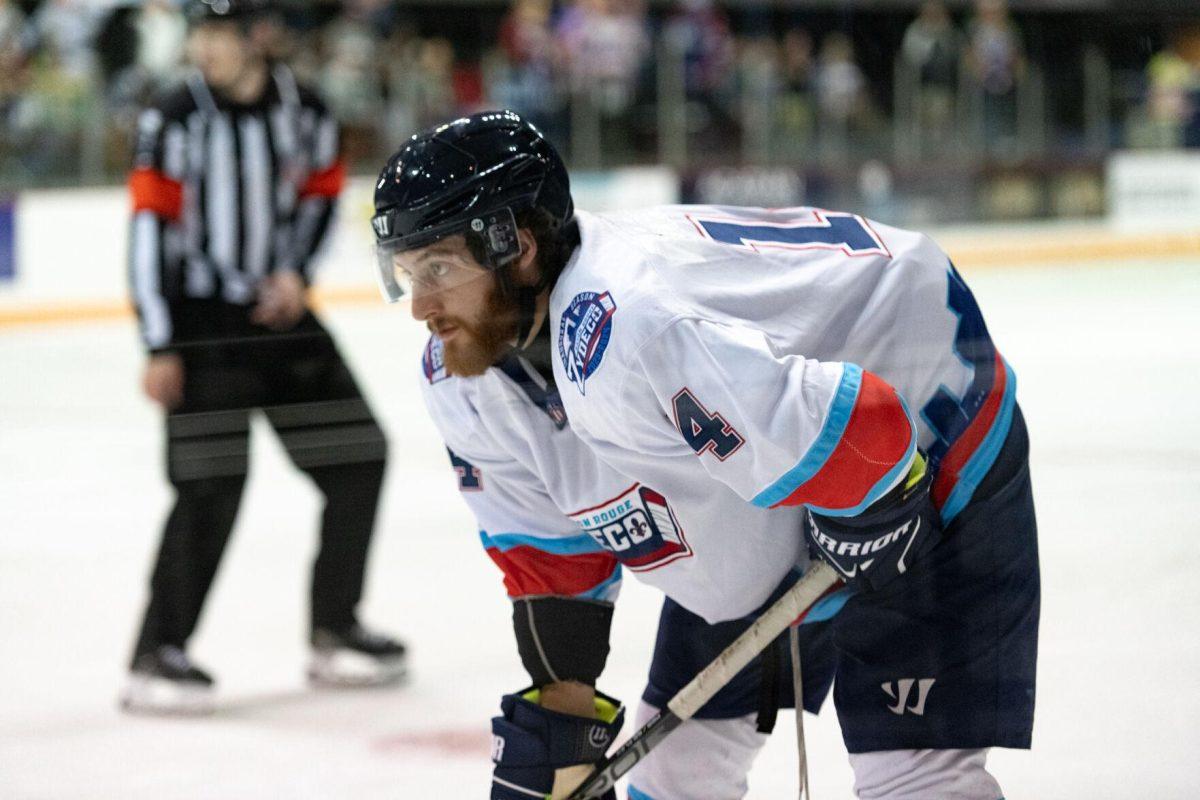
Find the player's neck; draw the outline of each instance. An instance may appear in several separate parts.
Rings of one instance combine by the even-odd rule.
[[[537,337],[542,328],[546,323],[546,319],[548,315],[549,297],[549,288],[540,293],[536,298],[532,320],[528,334],[525,338],[518,346],[522,349],[527,349]]]

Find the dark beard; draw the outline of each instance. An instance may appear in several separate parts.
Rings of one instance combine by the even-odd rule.
[[[519,330],[519,307],[514,299],[502,296],[497,286],[493,286],[488,296],[486,305],[480,320],[471,323],[457,318],[446,320],[460,329],[456,337],[443,345],[444,361],[449,374],[466,377],[481,375],[498,360],[510,347]]]

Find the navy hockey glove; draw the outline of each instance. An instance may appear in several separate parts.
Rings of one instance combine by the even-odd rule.
[[[623,724],[624,709],[619,701],[597,692],[595,699],[596,718],[590,719],[549,710],[539,705],[540,690],[535,688],[502,697],[502,716],[492,718],[494,772],[490,798],[494,800],[527,800],[538,797],[550,797],[556,769],[597,762],[604,756]],[[615,800],[615,791],[605,794],[605,800]]]
[[[839,572],[848,584],[864,592],[878,589],[908,570],[916,558],[935,544],[940,537],[939,517],[929,493],[931,481],[923,456],[918,452],[907,478],[859,515],[852,517],[831,517],[810,511],[806,514],[805,527],[812,551]]]

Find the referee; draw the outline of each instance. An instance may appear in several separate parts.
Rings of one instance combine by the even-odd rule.
[[[397,641],[364,631],[356,616],[385,464],[387,442],[328,332],[305,305],[314,256],[325,237],[346,170],[339,158],[338,126],[316,96],[267,56],[269,22],[265,0],[188,0],[189,56],[199,71],[139,118],[134,168],[130,180],[133,208],[130,254],[131,287],[148,356],[143,379],[144,393],[166,411],[168,477],[176,492],[150,582],[150,597],[134,652],[121,706],[130,711],[203,711],[212,708],[212,678],[189,660],[186,650],[236,517],[248,467],[250,411],[261,408],[296,466],[307,474],[324,496],[320,548],[312,571],[310,679],[320,683],[381,683],[401,676],[405,649]]]

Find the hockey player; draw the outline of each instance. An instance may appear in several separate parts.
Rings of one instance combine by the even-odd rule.
[[[399,642],[363,629],[356,616],[386,459],[386,440],[328,332],[306,306],[306,289],[343,180],[337,125],[314,94],[297,84],[289,70],[266,59],[262,0],[194,0],[185,7],[190,20],[189,51],[198,69],[185,83],[141,114],[132,176],[131,283],[148,357],[143,379],[144,392],[166,412],[168,474],[176,493],[151,579],[150,598],[135,647],[121,706],[130,711],[203,711],[212,707],[212,678],[185,653],[236,516],[246,477],[250,411],[262,408],[290,456],[325,496],[320,545],[312,576],[310,679],[323,684],[388,682],[404,671],[404,648]]]
[[[539,797],[549,792],[557,768],[596,760],[620,725],[616,702],[593,689],[607,650],[607,615],[618,561],[669,595],[640,718],[665,701],[715,653],[718,626],[751,617],[816,556],[843,575],[847,589],[822,603],[804,651],[804,702],[813,711],[835,677],[835,704],[861,798],[1000,798],[1001,790],[984,765],[988,747],[1030,747],[1040,589],[1025,427],[1015,400],[1015,376],[993,344],[974,298],[943,252],[922,235],[819,209],[666,207],[612,214],[574,212],[562,161],[537,131],[511,112],[490,112],[450,122],[415,137],[387,163],[377,185],[375,218],[381,280],[391,299],[410,293],[413,314],[434,332],[424,358],[426,394],[490,553],[506,572],[519,648],[535,687],[503,699],[496,734],[494,798]],[[762,693],[735,686],[713,717],[687,723],[632,775],[630,797],[660,800],[738,796],[761,737],[754,728]],[[583,536],[564,526],[555,509],[580,525]]]

